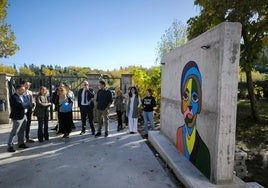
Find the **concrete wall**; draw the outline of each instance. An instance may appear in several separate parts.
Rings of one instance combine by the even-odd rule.
[[[87,80],[89,84],[89,88],[90,86],[95,92],[95,93],[97,92],[99,88],[98,88],[101,75],[96,73],[89,73],[91,74],[87,74]]]
[[[232,181],[233,173],[235,146],[235,137],[236,117],[238,70],[240,51],[241,27],[241,23],[222,23],[213,29],[208,31],[184,45],[176,49],[164,56],[162,66],[161,110],[161,132],[177,147],[177,129],[186,123],[184,119],[181,108],[182,103],[180,89],[182,72],[185,66],[188,62],[193,61],[198,65],[202,80],[201,88],[202,92],[202,99],[199,99],[201,110],[197,115],[196,124],[196,129],[204,143],[208,148],[210,155],[210,180],[215,183],[219,183]]]
[[[121,83],[120,85],[122,86],[120,86],[123,93],[124,94],[128,92],[128,88],[132,86],[132,76],[134,75],[130,74],[122,74],[121,77]]]
[[[6,103],[5,104],[5,111],[0,111],[0,124],[6,124],[10,123],[9,115],[10,113],[9,95],[8,83],[9,79],[10,81],[11,75],[3,73],[1,74],[0,75],[0,99],[4,99]]]

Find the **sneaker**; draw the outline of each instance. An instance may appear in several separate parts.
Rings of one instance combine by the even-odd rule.
[[[108,132],[105,132],[105,137],[108,137]]]
[[[95,133],[95,137],[101,136],[101,133],[99,132],[98,131],[96,135]]]
[[[6,151],[11,152],[15,152],[16,150],[11,146],[7,148],[9,149]]]
[[[145,133],[144,138],[148,139],[148,134],[146,134]]]
[[[28,146],[23,143],[24,144],[21,144],[17,147],[23,149],[30,148]]]

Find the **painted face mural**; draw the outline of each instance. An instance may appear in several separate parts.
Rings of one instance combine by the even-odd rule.
[[[202,79],[201,74],[197,65],[194,61],[189,61],[185,66],[182,73],[181,80],[181,87],[180,91],[181,95],[181,112],[183,116],[184,121],[184,125],[179,127],[177,131],[177,149],[189,160],[208,178],[210,178],[210,154],[208,149],[206,145],[201,138],[197,130],[196,131],[197,117],[201,111],[202,105]]]
[[[181,108],[183,115],[185,123],[185,125],[189,127],[193,127],[196,121],[197,115],[201,111],[198,109],[201,109],[201,90],[200,85],[196,77],[190,77],[186,82],[186,83],[183,89],[182,98],[182,106]],[[200,101],[199,99],[200,96]]]

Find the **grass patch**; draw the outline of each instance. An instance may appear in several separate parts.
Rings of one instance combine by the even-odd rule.
[[[250,103],[249,101],[239,101],[237,107],[237,118],[236,137],[237,141],[242,141],[248,145],[248,147],[253,147],[262,143],[267,144],[268,134],[268,100],[260,100],[262,101],[258,101],[258,110],[259,120],[260,121],[256,122],[251,118]]]

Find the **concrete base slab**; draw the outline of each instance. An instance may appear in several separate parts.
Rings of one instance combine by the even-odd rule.
[[[7,188],[64,188],[89,188],[137,188],[135,187],[144,188],[175,188],[179,187],[177,182],[172,181],[168,174],[147,145],[145,140],[138,134],[129,134],[128,128],[117,133],[117,122],[110,122],[110,128],[109,137],[104,137],[104,133],[99,137],[95,138],[89,130],[83,135],[79,135],[81,128],[77,128],[71,132],[70,138],[66,139],[61,138],[62,135],[57,135],[50,128],[54,127],[56,122],[49,122],[49,141],[38,142],[36,138],[37,128],[37,122],[33,121],[31,127],[31,138],[35,139],[36,143],[26,143],[30,147],[24,150],[18,149],[16,144],[15,146],[16,152],[12,153],[7,152],[7,142],[12,125],[0,125],[0,187]]]
[[[255,182],[250,182],[246,184],[248,185],[247,186],[251,188],[266,188],[261,185]]]
[[[214,184],[211,182],[196,168],[177,150],[173,143],[168,140],[160,131],[150,131],[149,134],[149,140],[150,142],[160,155],[162,158],[173,171],[176,176],[186,187],[193,188],[202,188],[206,187],[207,188],[211,187],[218,188],[231,188],[251,187],[250,184],[247,184],[237,177],[235,176],[233,177],[233,181],[229,183],[221,184]]]

